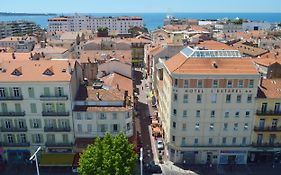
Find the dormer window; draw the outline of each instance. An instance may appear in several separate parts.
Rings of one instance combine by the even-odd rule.
[[[52,72],[52,68],[49,68],[45,70],[43,74],[46,75],[50,76],[54,75],[53,70]]]
[[[17,76],[18,76],[22,75],[21,68],[18,68],[14,70],[11,74]]]

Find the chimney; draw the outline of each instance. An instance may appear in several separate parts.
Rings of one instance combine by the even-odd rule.
[[[120,92],[119,84],[116,85],[118,91],[119,90]]]
[[[16,59],[15,53],[13,51],[12,55],[12,59]]]
[[[261,87],[263,87],[262,82],[263,84],[263,75],[261,73],[260,86]]]
[[[70,75],[72,72],[71,64],[72,63],[68,62],[68,71]]]
[[[100,102],[102,100],[100,96],[99,92],[96,93],[96,97]]]

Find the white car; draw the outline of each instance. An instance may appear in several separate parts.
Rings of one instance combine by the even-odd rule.
[[[164,144],[162,139],[160,138],[158,138],[157,141],[157,149],[159,150],[163,150],[164,148]]]

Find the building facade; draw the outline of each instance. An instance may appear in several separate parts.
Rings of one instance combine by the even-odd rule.
[[[34,22],[24,21],[10,21],[8,22],[0,22],[0,39],[3,38],[10,36],[22,36],[28,34],[32,34],[32,33],[37,31],[40,29],[38,25],[37,26]]]
[[[158,82],[157,86],[159,93],[159,113],[163,126],[164,138],[168,151],[170,160],[174,162],[199,163],[230,164],[228,163],[243,164],[247,163],[247,153],[251,146],[251,134],[253,126],[255,101],[259,79],[259,75],[254,65],[250,59],[243,58],[235,51],[231,54],[227,51],[208,51],[201,53],[192,52],[188,49],[184,49],[178,54],[163,63],[163,68],[159,70],[157,76]]]
[[[110,33],[112,32],[120,34],[129,34],[128,30],[132,27],[136,26],[138,27],[142,27],[144,26],[142,17],[130,17],[126,16],[116,17],[105,17],[83,16],[68,16],[66,17],[58,17],[52,18],[48,20],[48,32],[65,31],[76,31],[87,30],[91,30],[95,32],[101,27],[104,28],[104,27],[108,28],[108,32]]]
[[[75,62],[68,62],[67,60],[53,61],[12,61],[2,62],[1,66],[0,79],[1,83],[0,90],[0,101],[1,105],[0,110],[0,125],[1,129],[0,136],[1,147],[4,151],[0,155],[9,162],[24,161],[41,146],[43,151],[47,153],[62,152],[72,152],[72,148],[74,141],[72,113],[73,103],[73,97],[75,97],[82,77],[80,66]]]

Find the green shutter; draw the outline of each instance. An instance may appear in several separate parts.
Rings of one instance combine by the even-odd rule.
[[[44,143],[44,139],[43,134],[40,134],[41,143]]]
[[[30,105],[31,109],[31,113],[37,113],[36,104],[35,103],[31,103]]]
[[[29,96],[30,98],[34,98],[34,88],[30,87],[28,89]]]
[[[46,104],[44,103],[42,103],[42,107],[43,111],[46,111]]]
[[[32,134],[32,143],[35,143],[35,136],[36,135]]]
[[[8,134],[3,134],[4,142],[8,143],[6,142],[8,142],[7,135]]]
[[[1,103],[3,113],[4,112],[8,112],[7,105],[6,103]]]
[[[30,128],[33,128],[33,124],[32,119],[29,119],[30,124]]]
[[[16,139],[17,141],[16,142],[20,143],[20,135],[18,134],[16,134]]]
[[[13,92],[13,88],[10,87],[9,90],[11,98],[13,95],[14,97]]]
[[[54,88],[55,94],[55,96],[59,96],[59,94],[58,87],[56,87]]]
[[[50,96],[50,91],[49,87],[44,87],[44,96]]]
[[[17,104],[16,102],[15,107],[16,112],[22,112],[21,107],[21,106],[18,102]]]
[[[4,92],[6,97],[10,96],[9,95],[8,88],[4,88]]]
[[[41,119],[36,119],[38,122],[39,128],[42,128],[42,124]]]

